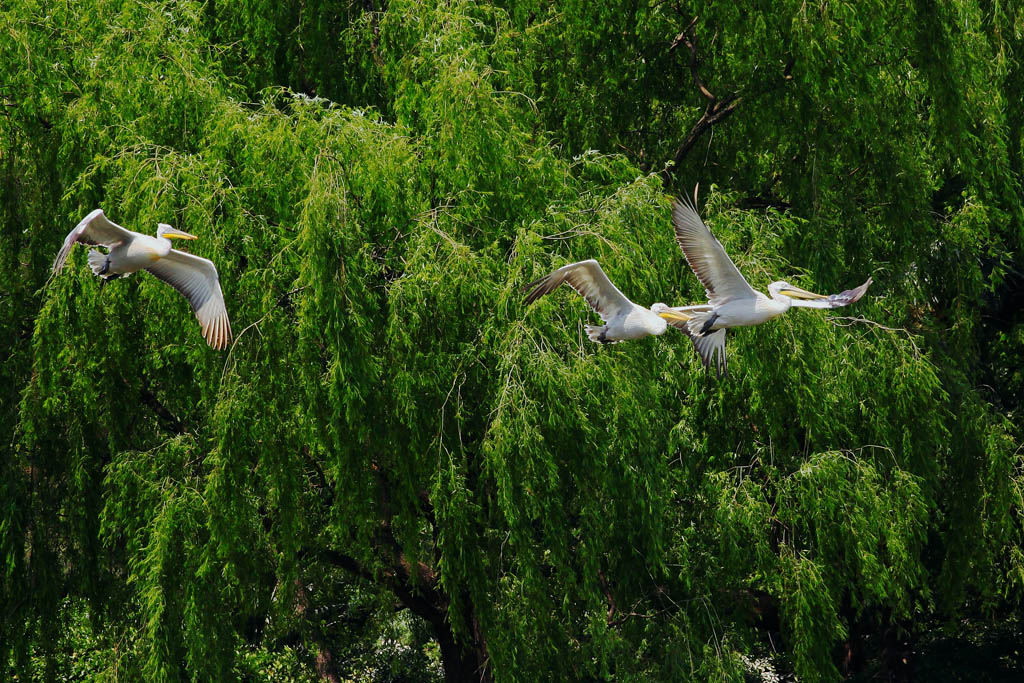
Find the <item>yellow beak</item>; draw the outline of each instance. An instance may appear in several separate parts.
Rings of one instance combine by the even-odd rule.
[[[197,239],[197,236],[191,234],[180,230],[176,230],[172,232],[170,231],[163,233],[163,236],[170,239],[174,238],[181,239],[192,240]]]
[[[817,294],[791,285],[790,287],[780,290],[781,294],[794,298],[805,299],[828,299],[826,295]]]
[[[658,312],[659,316],[667,320],[673,320],[683,322],[691,320],[693,316],[688,315],[680,312],[669,310]]]

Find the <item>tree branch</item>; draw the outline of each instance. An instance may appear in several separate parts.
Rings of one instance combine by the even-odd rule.
[[[314,550],[304,550],[299,556],[310,556],[344,570],[369,582],[384,586],[393,592],[403,605],[435,627],[441,626],[449,628],[446,622],[446,616],[448,601],[443,595],[432,587],[416,586],[415,588],[410,584],[408,571],[401,563],[387,568],[378,573],[374,573],[353,557],[332,549],[321,548]]]
[[[147,406],[156,416],[162,428],[168,431],[178,434],[184,434],[187,430],[184,424],[164,406],[145,383],[140,390],[139,397],[143,405]],[[122,378],[122,381],[126,387],[131,387],[126,379]]]
[[[323,490],[333,493],[335,488],[328,479],[323,469],[317,460],[311,454],[308,445],[304,445],[300,450],[306,461],[315,473]]]
[[[794,61],[791,59],[785,68],[780,81],[765,84],[747,95],[736,92],[721,98],[713,94],[701,78],[698,69],[697,49],[694,28],[698,18],[694,17],[686,28],[675,37],[668,50],[673,51],[681,44],[685,45],[689,52],[689,69],[695,85],[707,102],[704,113],[691,128],[674,154],[671,163],[666,165],[662,173],[663,180],[666,185],[673,179],[679,168],[682,161],[700,138],[715,125],[722,122],[732,115],[745,97],[755,97],[775,89],[792,79],[790,74]]]

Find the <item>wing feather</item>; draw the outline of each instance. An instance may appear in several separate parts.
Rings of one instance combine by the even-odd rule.
[[[706,335],[690,335],[695,347],[703,362],[706,369],[710,372],[711,366],[715,366],[717,377],[721,378],[728,375],[726,349],[725,345],[726,339],[726,329],[723,328]]]
[[[873,280],[870,276],[867,281],[854,289],[846,290],[837,294],[833,294],[824,299],[800,299],[794,298],[791,304],[795,307],[799,307],[823,309],[828,309],[842,307],[858,301],[863,297]]]
[[[52,270],[55,274],[62,269],[74,244],[79,242],[91,245],[99,245],[111,248],[139,234],[128,230],[108,220],[105,216],[102,209],[96,209],[88,214],[67,236],[60,251],[54,261]]]
[[[530,304],[540,297],[551,292],[563,283],[567,283],[586,300],[590,306],[607,323],[622,311],[631,309],[634,305],[610,280],[596,260],[591,259],[564,266],[546,276],[526,285],[523,290],[530,290],[526,297],[526,305]]]
[[[187,298],[199,321],[203,335],[211,347],[217,350],[223,350],[232,338],[230,325],[216,267],[210,260],[180,251],[172,249],[168,255],[144,269],[159,279],[172,286]]]
[[[714,236],[698,215],[695,208],[686,200],[676,199],[673,205],[673,220],[676,239],[689,265],[704,286],[709,302],[716,308],[731,300],[756,297],[755,293],[729,257],[719,241]]]

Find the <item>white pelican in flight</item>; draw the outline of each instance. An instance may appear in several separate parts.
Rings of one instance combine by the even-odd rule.
[[[756,325],[785,313],[792,306],[814,308],[836,308],[858,301],[865,293],[871,283],[871,278],[857,288],[828,296],[813,293],[782,281],[772,282],[768,288],[771,298],[752,289],[723,248],[700,218],[692,204],[677,199],[672,207],[676,239],[692,269],[706,289],[708,304],[670,308],[678,315],[668,321],[690,336],[707,369],[714,363],[719,377],[727,373],[725,346],[726,330],[735,327]]]
[[[101,209],[95,209],[68,234],[52,268],[55,274],[61,270],[74,244],[78,242],[106,247],[106,254],[96,249],[89,250],[88,261],[94,274],[106,280],[124,277],[143,269],[175,288],[188,299],[202,327],[203,335],[211,347],[218,350],[224,349],[231,338],[231,330],[216,268],[210,260],[171,248],[171,238],[196,239],[194,235],[173,228],[166,224],[158,224],[157,236],[153,237],[127,230],[108,220]]]
[[[591,341],[605,344],[663,334],[667,328],[666,319],[671,318],[682,324],[689,319],[689,315],[676,313],[664,303],[654,303],[649,310],[633,303],[612,283],[596,260],[590,259],[561,267],[548,275],[526,285],[523,290],[531,289],[525,300],[527,306],[541,296],[549,293],[565,282],[581,295],[606,324],[602,326],[586,325],[585,329]]]

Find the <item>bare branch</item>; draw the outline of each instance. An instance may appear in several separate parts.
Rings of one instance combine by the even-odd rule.
[[[147,383],[144,382],[140,389],[139,398],[143,405],[147,406],[156,416],[158,421],[162,429],[178,434],[183,434],[187,432],[187,429],[183,422],[170,412],[150,389]],[[129,382],[122,377],[122,381],[126,387],[130,387]]]
[[[790,73],[795,60],[790,59],[785,68],[781,79],[767,82],[746,95],[736,92],[721,98],[713,94],[700,76],[698,68],[697,47],[694,29],[698,17],[694,17],[686,28],[676,36],[670,45],[669,52],[673,51],[682,43],[689,49],[689,68],[695,85],[707,102],[705,110],[698,121],[693,125],[676,151],[671,162],[662,172],[663,181],[667,185],[674,177],[682,161],[700,138],[715,125],[722,122],[732,115],[745,97],[753,98],[771,91],[792,80]]]
[[[896,332],[905,334],[913,349],[915,358],[921,357],[921,352],[914,339],[915,335],[911,331],[904,328],[896,328],[887,326],[863,317],[835,316],[830,316],[826,318],[831,324],[840,327],[850,327],[856,324],[863,324],[878,329],[891,332]]]
[[[670,46],[669,51],[671,52],[675,50],[681,42],[683,42],[687,35],[695,25],[698,19],[698,16],[694,16],[690,22],[674,39]]]

